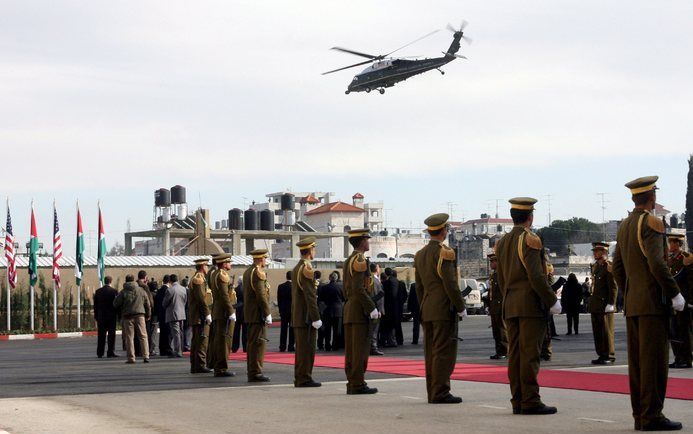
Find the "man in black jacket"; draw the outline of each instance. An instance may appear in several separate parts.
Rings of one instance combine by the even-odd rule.
[[[237,299],[236,310],[236,324],[234,328],[232,341],[231,352],[236,353],[241,346],[244,353],[246,352],[247,340],[247,326],[244,320],[244,295],[242,278],[239,277],[237,286],[235,290]]]
[[[328,276],[329,282],[320,288],[321,290],[320,296],[324,306],[323,326],[324,328],[324,343],[326,351],[336,351],[339,347],[339,341],[340,325],[342,317],[344,297],[338,283],[338,275],[334,272]]]
[[[162,281],[163,281],[162,286],[157,292],[154,299],[154,308],[153,310],[157,315],[160,332],[159,335],[159,352],[160,356],[165,357],[171,354],[171,350],[169,340],[169,331],[165,313],[166,310],[163,306],[163,301],[169,287],[170,279],[169,275],[164,275]]]
[[[405,282],[398,279],[396,270],[392,270],[392,277],[397,283],[397,310],[394,317],[394,333],[396,342],[398,346],[402,346],[403,344],[402,316],[404,311],[404,305],[407,301],[408,295]]]
[[[412,282],[408,296],[407,305],[408,309],[412,316],[413,325],[412,332],[412,344],[417,345],[419,340],[420,326],[420,305],[417,296],[415,288],[416,284]]]
[[[294,352],[294,336],[292,327],[290,326],[292,297],[291,293],[292,281],[292,271],[286,271],[286,282],[278,285],[277,292],[277,300],[280,317],[280,336],[279,351],[283,352],[287,350],[287,333],[288,335],[288,352]]]
[[[106,342],[106,337],[108,337],[108,343],[107,358],[119,357],[114,353],[117,316],[116,310],[112,304],[117,295],[117,290],[110,286],[112,280],[112,276],[105,276],[104,281],[104,286],[96,290],[94,296],[94,317],[96,321],[98,330],[97,351],[97,357],[102,358],[104,353],[104,349]]]
[[[381,321],[380,329],[381,343],[383,347],[396,347],[395,336],[396,319],[398,308],[398,282],[397,278],[393,276],[393,270],[389,267],[385,269],[386,279],[382,280],[382,285],[384,293],[384,315]]]

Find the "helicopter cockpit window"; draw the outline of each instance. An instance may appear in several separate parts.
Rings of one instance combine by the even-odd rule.
[[[358,77],[354,77],[353,80],[354,81],[358,81]]]

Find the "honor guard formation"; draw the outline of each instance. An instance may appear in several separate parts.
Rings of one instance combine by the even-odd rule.
[[[681,430],[681,424],[665,418],[663,411],[669,369],[691,369],[691,328],[693,301],[693,255],[683,250],[685,234],[666,233],[664,222],[652,214],[656,201],[656,175],[627,182],[635,207],[619,227],[612,263],[609,259],[610,244],[602,241],[592,242],[591,284],[587,309],[590,316],[596,357],[591,363],[598,366],[615,363],[614,315],[617,311],[617,300],[621,294],[627,330],[627,356],[632,414],[636,431]],[[542,361],[551,359],[552,315],[566,312],[569,334],[579,334],[579,306],[583,289],[574,274],[554,283],[553,270],[540,237],[532,231],[536,198],[518,197],[509,200],[513,228],[495,244],[495,251],[487,255],[491,270],[487,300],[495,349],[492,360],[506,360],[513,415],[551,415],[559,410],[543,401],[537,379]],[[197,259],[190,285],[187,318],[193,332],[190,347],[190,373],[212,373],[216,377],[235,377],[229,366],[229,353],[237,350],[240,325],[247,327],[247,382],[270,382],[263,372],[267,328],[272,322],[266,266],[268,250],[258,249],[250,252],[253,262],[243,273],[242,284],[235,286],[230,254],[213,255],[211,268],[207,259]],[[433,214],[424,221],[430,241],[414,257],[415,285],[408,296],[415,323],[414,341],[418,341],[418,321],[423,327],[426,391],[429,404],[462,404],[462,398],[452,394],[450,380],[457,360],[460,322],[468,315],[455,252],[448,246],[449,214]],[[331,296],[344,302],[343,308],[328,315],[325,326],[328,330],[343,318],[344,365],[348,395],[374,394],[379,392],[364,381],[370,355],[383,355],[377,348],[378,322],[383,311],[381,284],[377,264],[371,264],[368,256],[370,235],[368,228],[348,230],[348,240],[353,250],[343,265],[343,291],[326,286],[322,303],[328,303]],[[316,388],[322,385],[312,377],[317,347],[338,349],[340,343],[337,335],[324,335],[314,261],[316,238],[307,236],[296,243],[301,257],[281,287],[278,299],[282,320],[281,349],[295,351],[294,386],[298,388]],[[144,321],[150,318],[152,302],[141,288],[144,275],[136,283],[133,276],[127,276],[124,288],[118,295],[108,287],[96,295],[106,298],[122,311],[128,363],[134,363],[136,350],[149,362]],[[168,311],[175,309],[177,278],[171,275],[163,302],[169,324],[177,321]],[[104,353],[105,333],[99,333],[99,357]],[[676,359],[669,365],[669,341]],[[330,275],[330,286],[339,279],[336,271]],[[172,336],[180,331],[174,324],[168,329]],[[108,357],[114,357],[110,336]],[[111,329],[116,320],[103,320]],[[177,343],[170,352],[180,354]],[[556,291],[563,285],[560,301]],[[141,340],[134,342],[135,329]]]

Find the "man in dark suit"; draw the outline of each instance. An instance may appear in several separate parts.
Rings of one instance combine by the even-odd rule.
[[[393,276],[393,270],[389,267],[384,270],[386,278],[382,283],[384,294],[384,315],[381,321],[380,331],[381,337],[381,343],[383,347],[396,347],[395,336],[396,319],[398,310],[398,282],[397,278]]]
[[[159,337],[159,355],[163,357],[168,356],[171,352],[169,340],[169,332],[168,325],[166,321],[166,310],[163,306],[163,301],[169,287],[170,279],[170,275],[164,275],[162,281],[162,286],[157,292],[154,298],[154,312],[156,312],[160,330]]]
[[[291,305],[292,301],[291,297],[292,277],[292,271],[286,271],[286,282],[278,285],[277,292],[277,300],[280,317],[280,336],[279,351],[283,352],[287,350],[287,334],[288,336],[288,352],[294,352],[294,337],[293,330],[290,324],[291,316]]]
[[[323,320],[325,347],[326,351],[334,351],[338,349],[339,345],[339,334],[342,315],[344,298],[339,286],[337,283],[338,275],[333,272],[328,276],[329,282],[320,288],[321,292],[320,295],[324,304],[324,311]]]
[[[244,300],[243,281],[241,277],[238,278],[238,283],[235,290],[237,299],[237,302],[235,306],[236,310],[236,316],[237,318],[233,333],[231,351],[235,353],[242,347],[243,352],[246,352],[247,342],[247,327],[244,318]]]
[[[402,316],[404,311],[404,305],[407,300],[408,296],[405,282],[398,279],[396,270],[392,270],[392,277],[397,283],[397,310],[394,319],[394,332],[395,340],[398,346],[404,345],[403,344]]]
[[[420,328],[420,305],[417,297],[416,290],[416,284],[412,283],[408,296],[407,305],[408,309],[412,316],[413,325],[412,332],[412,344],[417,345],[419,340]]]
[[[104,281],[104,286],[96,290],[94,296],[94,317],[96,321],[98,330],[97,351],[97,357],[102,359],[107,336],[108,334],[108,343],[107,358],[118,357],[114,352],[115,344],[115,335],[117,318],[116,310],[112,304],[117,295],[117,290],[110,286],[112,280],[112,276],[105,276]]]

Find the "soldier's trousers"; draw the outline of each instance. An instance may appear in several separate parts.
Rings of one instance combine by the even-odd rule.
[[[191,373],[201,372],[204,367],[206,367],[208,346],[210,329],[208,325],[203,323],[203,324],[192,326],[192,336],[190,350]]]
[[[347,391],[355,390],[366,386],[365,378],[370,350],[371,341],[370,336],[370,325],[367,323],[349,323],[344,325],[345,355],[345,371],[347,379]]]
[[[209,345],[207,365],[209,369],[214,369],[215,373],[220,373],[228,370],[228,359],[230,348],[228,337],[230,326],[234,323],[219,319],[213,321],[211,332],[211,337]]]
[[[247,365],[247,375],[249,380],[254,378],[262,374],[266,343],[266,327],[264,323],[248,323]]]
[[[669,317],[652,315],[650,316],[626,317],[627,335],[628,363],[632,412],[635,422],[647,425],[657,422],[663,419],[662,411],[667,387],[669,347],[668,337]]]
[[[543,342],[547,333],[547,321],[545,317],[522,317],[520,318],[506,318],[505,322],[508,336],[508,374],[512,398],[511,402],[514,409],[528,409],[542,405],[537,378],[540,366],[540,356]]]
[[[428,403],[446,398],[450,393],[450,378],[455,366],[457,351],[457,346],[456,325],[455,321],[423,321],[424,339],[424,348],[426,379]]]
[[[591,318],[595,349],[598,356],[602,359],[607,359],[615,357],[614,336],[614,313],[592,313]]]
[[[503,319],[501,314],[497,315],[493,314],[491,316],[491,321],[493,337],[495,342],[495,349],[496,355],[505,356],[507,355],[508,344],[507,337],[507,333]]]
[[[294,384],[297,386],[312,381],[312,372],[314,363],[317,341],[317,330],[312,327],[294,327],[293,331],[295,339],[295,362],[294,366],[295,378]]]
[[[674,354],[676,363],[691,363],[692,359],[691,348],[691,310],[687,308],[680,312],[676,312],[672,319],[672,326],[676,332],[671,344]]]

